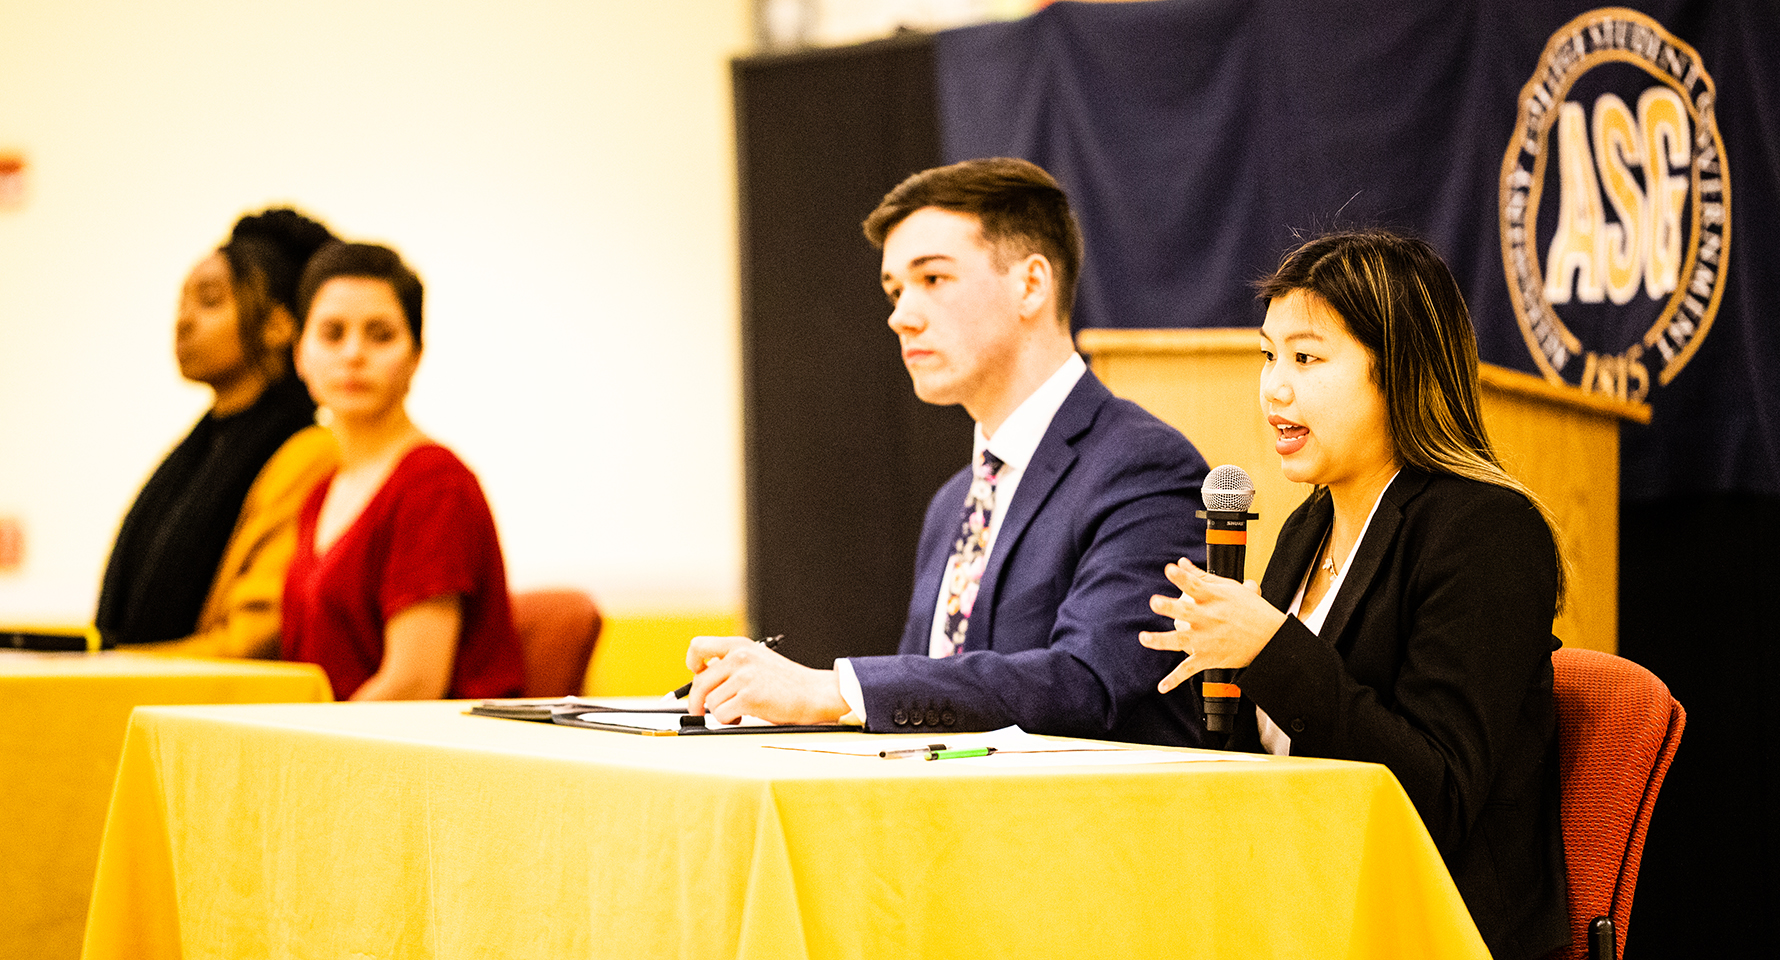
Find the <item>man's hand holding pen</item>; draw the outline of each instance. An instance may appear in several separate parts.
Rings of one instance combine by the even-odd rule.
[[[675,700],[686,699],[690,694],[693,684],[691,680],[674,690],[670,696]],[[761,639],[757,642],[769,649],[776,649],[777,645],[783,638],[782,634]],[[713,660],[722,659],[718,657],[711,657],[704,662],[708,665]]]
[[[695,673],[688,696],[688,710],[693,716],[708,713],[723,723],[734,723],[750,715],[775,723],[830,723],[838,721],[848,710],[833,670],[818,670],[803,666],[775,652],[769,645],[743,637],[699,637],[692,638],[686,657],[687,667]]]

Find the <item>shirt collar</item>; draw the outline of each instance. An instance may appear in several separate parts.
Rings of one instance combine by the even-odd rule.
[[[976,424],[973,433],[973,460],[987,448],[1005,463],[1023,471],[1030,461],[1055,415],[1086,371],[1086,364],[1078,353],[1071,352],[1069,358],[1007,417],[992,439],[986,438],[980,422]]]

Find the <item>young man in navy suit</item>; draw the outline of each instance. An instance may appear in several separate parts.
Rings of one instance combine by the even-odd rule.
[[[1161,571],[1171,560],[1203,558],[1203,523],[1195,519],[1206,462],[1183,436],[1134,404],[1112,397],[1074,350],[1069,317],[1082,255],[1080,234],[1063,191],[1045,171],[1023,160],[986,158],[923,171],[897,186],[864,222],[865,235],[883,251],[881,280],[915,392],[925,403],[962,405],[975,421],[975,460],[937,492],[927,512],[917,558],[916,585],[898,655],[841,658],[830,671],[806,668],[744,638],[698,637],[689,646],[690,709],[729,723],[747,714],[786,724],[856,720],[872,731],[945,733],[1019,725],[1028,732],[1196,746],[1202,730],[1198,703],[1190,688],[1159,695],[1157,687],[1179,656],[1144,649],[1136,634],[1173,626],[1148,611],[1150,595],[1171,590]]]

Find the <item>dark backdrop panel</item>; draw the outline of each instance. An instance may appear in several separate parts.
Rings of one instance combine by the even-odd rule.
[[[1773,732],[1780,728],[1780,700],[1773,682],[1780,674],[1780,634],[1769,609],[1780,575],[1780,499],[1751,495],[1711,496],[1622,504],[1620,652],[1661,676],[1689,714],[1681,745],[1662,789],[1648,836],[1625,951],[1626,958],[1770,956],[1774,951],[1771,923],[1780,853],[1780,765]]]
[[[786,633],[785,654],[811,666],[826,666],[837,656],[894,652],[907,610],[916,540],[928,498],[970,456],[971,422],[959,407],[934,408],[915,400],[887,319],[889,309],[878,282],[880,255],[861,235],[859,222],[903,177],[936,164],[940,149],[933,103],[931,40],[920,36],[837,50],[737,60],[733,66],[739,153],[748,610],[756,635]]]

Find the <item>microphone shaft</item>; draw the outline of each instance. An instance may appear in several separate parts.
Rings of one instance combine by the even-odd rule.
[[[1206,569],[1208,573],[1241,582],[1244,578],[1246,555],[1247,521],[1256,515],[1243,511],[1208,511],[1199,514],[1207,519],[1206,545]],[[1206,725],[1210,732],[1227,734],[1231,732],[1241,693],[1234,669],[1208,669],[1202,673],[1201,697],[1204,704]]]
[[[1243,582],[1246,557],[1246,543],[1226,543],[1208,542],[1206,570],[1211,574],[1235,580],[1239,582]]]

